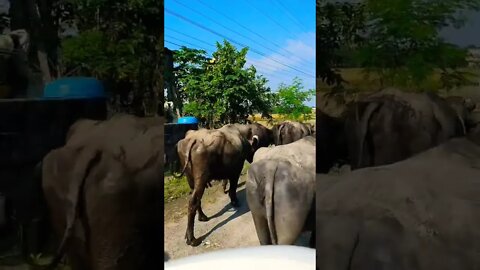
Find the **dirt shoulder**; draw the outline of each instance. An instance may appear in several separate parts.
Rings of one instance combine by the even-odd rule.
[[[187,196],[180,198],[165,205],[165,222],[164,227],[165,231],[164,248],[170,259],[180,258],[192,255],[220,249],[236,247],[255,246],[259,245],[251,215],[246,201],[245,188],[245,177],[243,175],[239,183],[240,187],[237,190],[237,195],[241,205],[236,210],[230,206],[230,200],[227,194],[224,194],[219,183],[215,183],[212,188],[208,188],[205,193],[202,200],[202,207],[206,215],[210,217],[210,220],[206,222],[199,222],[197,216],[195,220],[195,238],[203,238],[203,243],[196,247],[191,247],[186,244],[184,239],[187,223],[187,206],[189,197]]]
[[[235,209],[230,206],[230,200],[227,194],[224,195],[220,182],[216,182],[213,186],[205,191],[202,201],[202,207],[205,213],[211,219],[207,222],[199,222],[197,216],[195,220],[194,234],[196,238],[203,238],[202,244],[196,247],[192,247],[187,245],[184,238],[187,224],[187,217],[186,215],[189,196],[185,196],[165,204],[165,222],[164,227],[165,231],[164,246],[165,251],[170,259],[175,259],[221,249],[252,246],[258,246],[259,242],[256,233],[252,217],[246,201],[245,184],[246,175],[244,172],[239,181],[239,186],[237,190],[237,195],[240,202],[240,207]],[[309,234],[305,232],[295,244],[303,246],[308,246]]]

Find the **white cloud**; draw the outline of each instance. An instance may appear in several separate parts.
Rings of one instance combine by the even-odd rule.
[[[298,73],[290,68],[291,67],[306,71],[304,66],[314,66],[315,58],[315,33],[303,33],[295,40],[290,39],[286,41],[286,45],[281,49],[265,57],[254,58],[251,52],[247,58],[247,65],[253,65],[257,67],[257,69],[267,73],[271,73],[281,71],[286,71]],[[307,72],[313,75],[314,72]]]
[[[276,91],[280,83],[291,83],[294,77],[299,77],[303,81],[305,89],[314,89],[315,87],[315,73],[315,33],[312,32],[300,34],[296,39],[288,39],[285,43],[281,51],[280,49],[264,57],[259,56],[251,52],[247,56],[247,66],[254,65],[256,68],[258,73],[266,77],[269,81],[268,85],[270,86],[273,91]],[[308,76],[291,68],[292,67],[301,70],[311,75],[312,76]],[[313,106],[315,103],[315,99],[314,99],[306,104]]]

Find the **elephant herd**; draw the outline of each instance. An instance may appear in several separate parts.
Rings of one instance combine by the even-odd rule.
[[[317,150],[316,205],[316,227],[317,269],[477,269],[480,262],[479,252],[480,234],[478,230],[480,223],[478,196],[480,191],[480,126],[476,126],[471,116],[475,107],[463,98],[442,98],[432,93],[408,93],[393,89],[386,89],[351,103],[340,117],[333,117],[321,112],[317,122],[317,139],[320,145]],[[331,171],[332,164],[349,165],[351,172],[337,173]]]
[[[162,192],[163,188],[164,146],[164,121],[160,118],[138,118],[126,115],[117,115],[106,121],[80,120],[73,124],[68,132],[65,145],[48,153],[44,158],[42,164],[42,186],[50,217],[53,230],[58,239],[58,251],[49,269],[54,269],[66,253],[71,270],[100,269],[158,269],[162,267],[163,245],[162,219],[163,205]]]
[[[164,120],[160,118],[139,118],[127,115],[117,115],[106,121],[80,120],[71,126],[66,136],[66,145],[48,152],[41,163],[42,187],[53,231],[57,239],[58,247],[56,254],[48,269],[55,269],[65,255],[72,270],[97,269],[160,269],[163,246],[162,228],[164,152]],[[273,205],[268,205],[268,225],[264,227],[260,218],[267,209],[261,207],[251,211],[257,213],[254,217],[259,236],[267,233],[272,236],[271,243],[291,242],[297,235],[283,233],[294,223],[296,233],[303,230],[308,218],[311,229],[314,223],[313,208],[314,185],[313,174],[315,142],[313,126],[286,121],[270,129],[255,123],[246,125],[230,124],[218,129],[203,129],[190,131],[177,143],[178,157],[183,167],[181,173],[186,175],[192,192],[188,207],[187,244],[197,245],[201,242],[193,236],[194,217],[197,211],[200,222],[208,219],[201,209],[201,196],[212,179],[228,180],[230,184],[229,195],[233,206],[240,205],[236,196],[238,180],[245,161],[253,162],[250,170],[255,172],[252,179],[261,181],[262,175],[282,175],[273,188],[272,181],[257,182],[258,188],[253,188],[247,183],[250,193],[248,203],[253,205],[260,193],[270,196],[278,208],[273,211]],[[268,146],[275,143],[297,141],[277,148],[297,145],[302,137],[308,138],[294,158],[273,164],[260,160],[257,166],[255,161],[270,155]],[[276,216],[279,209],[289,215],[295,213],[304,220],[279,221]],[[291,190],[288,181],[292,176],[298,179],[307,179],[303,185]],[[305,178],[305,173],[296,164],[307,164],[312,174]],[[286,147],[280,155],[293,155]],[[268,166],[271,170],[267,172],[260,170],[261,166]],[[304,187],[310,191],[308,196],[302,195]]]
[[[209,186],[212,180],[226,180],[230,183],[228,192],[232,206],[237,207],[239,203],[236,194],[238,183],[245,161],[252,164],[249,170],[249,179],[246,184],[247,194],[247,200],[252,212],[260,241],[265,243],[276,242],[277,236],[266,238],[259,237],[265,234],[262,230],[268,231],[267,235],[274,234],[273,214],[270,210],[274,209],[272,193],[281,192],[287,193],[279,196],[275,201],[281,202],[280,197],[285,196],[283,209],[281,215],[289,215],[289,211],[302,216],[303,222],[291,221],[285,221],[283,225],[277,224],[278,230],[287,230],[287,226],[297,226],[302,231],[308,213],[312,206],[313,193],[307,198],[303,197],[304,191],[300,190],[298,194],[293,194],[288,190],[288,186],[281,187],[277,186],[273,191],[273,181],[256,181],[261,177],[278,178],[276,171],[282,174],[287,173],[283,177],[287,179],[295,176],[300,182],[306,181],[305,185],[311,185],[310,191],[314,189],[314,173],[315,145],[314,130],[312,126],[296,122],[286,121],[269,129],[257,123],[247,124],[228,124],[218,129],[209,129],[191,130],[187,132],[185,138],[179,141],[177,145],[177,152],[182,170],[178,177],[185,175],[191,190],[191,197],[188,203],[188,222],[185,236],[187,245],[198,246],[202,240],[194,238],[194,222],[197,211],[199,221],[208,221],[209,219],[202,210],[201,201],[205,188]],[[304,160],[292,165],[293,159],[288,155],[301,156],[310,163],[308,168],[297,168],[299,164],[305,164]],[[271,144],[278,145],[273,149],[285,147],[283,154],[263,151],[268,149]],[[270,195],[270,202],[263,207],[255,207],[263,204],[257,200]],[[295,235],[295,237],[291,236],[285,241],[293,243],[299,235]],[[286,161],[288,163],[271,163],[273,159]],[[303,178],[304,170],[311,172],[307,178]],[[270,170],[262,170],[260,166],[266,166]],[[293,205],[293,200],[297,200],[298,205]],[[264,215],[268,215],[268,219],[261,219]],[[311,138],[304,142],[302,138]],[[305,202],[308,209],[304,211]],[[303,144],[292,143],[302,141]],[[290,200],[292,195],[298,196]],[[298,171],[291,171],[291,167]]]
[[[335,117],[317,109],[316,126],[287,121],[270,129],[259,124],[229,124],[217,129],[190,130],[176,145],[179,175],[185,175],[191,190],[187,213],[186,245],[197,246],[202,242],[194,234],[195,217],[205,222],[210,219],[202,210],[202,195],[215,179],[229,183],[228,195],[234,208],[240,204],[236,194],[239,178],[246,162],[250,163],[245,186],[247,201],[260,244],[293,245],[303,231],[311,231],[310,246],[317,249],[317,269],[473,269],[480,264],[480,202],[480,128],[470,117],[475,107],[462,98],[442,98],[432,93],[407,93],[392,89],[386,89],[349,103],[344,113]],[[80,120],[69,129],[65,145],[48,153],[42,164],[42,185],[54,231],[58,237],[59,247],[52,267],[66,254],[72,269],[159,269],[163,246],[162,231],[164,148],[163,120],[156,118],[139,118],[119,114],[107,121]],[[347,164],[351,170],[339,173],[333,168]]]

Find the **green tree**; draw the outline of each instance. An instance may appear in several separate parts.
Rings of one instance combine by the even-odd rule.
[[[448,88],[468,82],[466,74],[459,71],[459,67],[465,66],[466,50],[445,42],[439,35],[441,29],[447,26],[462,27],[466,21],[461,15],[461,11],[468,9],[479,9],[480,0],[449,0],[445,1],[423,0],[394,0],[390,1],[372,0],[365,0],[365,7],[368,29],[368,36],[358,54],[360,61],[368,72],[374,72],[380,75],[382,85],[405,86],[409,88],[422,88],[422,84],[433,75],[436,70],[440,70],[444,87]]]
[[[178,109],[180,114],[182,114],[183,103],[187,98],[185,91],[181,91],[185,88],[185,83],[189,81],[189,78],[201,76],[204,72],[205,67],[205,63],[209,60],[206,56],[207,51],[196,49],[190,48],[183,46],[178,50],[174,51],[173,58],[175,65],[173,72],[174,79],[172,80],[174,89],[175,88],[174,92],[178,95],[178,100],[172,100],[175,98],[173,96],[170,101],[174,101],[176,109]]]
[[[79,75],[94,76],[105,81],[108,89],[112,91],[112,104],[114,109],[139,115],[152,114],[157,111],[158,104],[162,104],[160,113],[163,113],[163,84],[162,80],[163,20],[163,1],[149,0],[124,0],[120,1],[108,0],[68,0],[73,6],[73,10],[80,34],[76,37],[64,40],[62,44],[64,64],[72,71]]]
[[[365,27],[365,21],[363,9],[363,4],[359,3],[337,2],[332,2],[324,0],[317,0],[316,11],[316,18],[317,22],[316,27],[316,51],[317,65],[316,69],[317,75],[317,81],[322,81],[330,85],[334,86],[333,90],[340,90],[345,82],[340,73],[335,68],[342,65],[342,58],[340,49],[343,47],[354,48],[360,43],[363,38]]]
[[[275,107],[274,112],[281,115],[286,118],[293,120],[299,120],[303,116],[304,119],[308,119],[312,112],[311,108],[303,104],[310,99],[315,96],[315,89],[311,89],[305,91],[302,80],[296,77],[293,80],[292,84],[288,85],[283,83],[279,86],[277,94],[276,93],[277,98]]]
[[[363,67],[367,76],[372,75],[379,77],[381,86],[397,86],[422,90],[434,73],[440,71],[442,86],[446,89],[468,83],[470,74],[459,69],[466,65],[466,50],[444,41],[440,36],[440,30],[448,26],[459,27],[465,25],[465,19],[462,15],[462,11],[474,9],[478,11],[480,0],[448,0],[444,1],[426,0],[394,0],[390,1],[374,0],[365,0],[354,3],[340,2],[331,2],[324,0],[317,0],[317,78],[333,86],[330,94],[343,94],[345,83],[337,68],[347,64]]]
[[[184,108],[186,114],[194,115],[202,119],[207,125],[212,127],[218,124],[245,122],[249,115],[258,112],[265,114],[270,114],[272,106],[272,94],[266,85],[267,81],[264,77],[256,75],[256,69],[252,66],[245,68],[248,47],[238,51],[233,45],[224,40],[223,44],[217,43],[217,50],[213,54],[213,59],[208,59],[203,52],[190,50],[192,54],[183,60],[187,65],[177,71],[178,78],[186,103]],[[182,62],[180,56],[185,56],[187,50],[183,49],[177,57],[179,66]]]

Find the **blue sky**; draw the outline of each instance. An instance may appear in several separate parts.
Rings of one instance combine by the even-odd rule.
[[[274,92],[281,82],[290,84],[295,76],[301,78],[306,89],[315,89],[315,1],[309,0],[243,0],[239,1],[227,0],[165,0],[165,46],[173,50],[177,49],[182,45],[193,48],[205,49],[210,55],[215,49],[215,41],[222,42],[224,38],[231,41],[239,49],[244,47],[238,44],[247,45],[250,49],[247,55],[247,65],[254,65],[258,73],[263,75],[269,80],[268,84]],[[315,106],[315,98],[306,104],[310,106]]]

